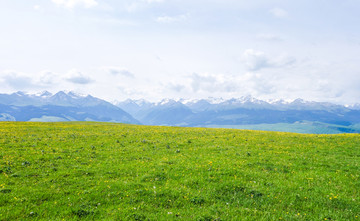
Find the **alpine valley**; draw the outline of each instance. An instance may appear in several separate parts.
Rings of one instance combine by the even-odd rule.
[[[360,105],[346,106],[322,102],[305,101],[300,99],[289,102],[281,100],[273,101],[267,101],[259,100],[250,96],[226,100],[213,98],[196,100],[179,100],[165,99],[160,102],[151,102],[144,100],[133,100],[129,99],[121,102],[110,102],[88,95],[80,95],[73,92],[67,92],[61,91],[55,94],[46,91],[38,94],[30,94],[23,92],[18,92],[10,94],[0,94],[0,121],[45,121],[49,122],[60,121],[90,121],[113,122],[135,124],[170,126],[205,127],[248,129],[291,132],[323,134],[348,133],[360,133]]]

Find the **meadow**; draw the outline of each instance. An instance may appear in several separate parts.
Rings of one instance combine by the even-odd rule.
[[[360,134],[319,135],[227,129],[164,127],[129,125],[110,123],[88,123],[82,122],[60,123],[8,122],[0,122],[0,220],[158,220],[360,220]]]

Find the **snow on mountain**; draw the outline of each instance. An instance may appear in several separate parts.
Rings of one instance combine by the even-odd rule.
[[[96,105],[108,103],[100,99],[93,97],[90,95],[81,95],[71,91],[69,92],[60,91],[57,93],[45,100],[45,103],[52,104],[50,105],[70,106],[94,106]]]
[[[223,98],[219,98],[209,97],[208,99],[204,99],[211,104],[219,104],[224,102],[225,100]]]
[[[60,91],[54,94],[47,91],[34,94],[19,91],[11,94],[0,94],[0,120],[19,120],[23,121],[34,120],[52,120],[56,119],[73,120],[83,120],[92,119],[98,121],[141,123],[151,125],[190,126],[224,125],[291,123],[304,121],[315,122],[321,122],[340,125],[347,125],[360,123],[360,104],[355,105],[345,106],[324,102],[306,101],[302,99],[297,99],[292,101],[280,100],[262,100],[249,96],[227,99],[218,98],[196,99],[164,99],[158,102],[150,102],[144,99],[136,100],[128,99],[124,101],[110,103],[104,100],[88,95],[79,94],[72,91]]]
[[[348,105],[347,106],[348,108],[352,110],[360,110],[360,103],[356,103],[358,104]]]
[[[217,104],[213,104],[207,99],[199,99],[201,100],[196,100],[188,101],[185,103],[183,104],[188,107],[193,111],[196,112],[206,111],[204,110],[209,110],[214,106]]]
[[[147,101],[144,99],[138,99],[140,100],[135,100],[134,103],[135,103],[140,107],[152,105],[152,103],[148,101]]]
[[[89,96],[91,95],[86,95],[74,92],[75,91],[67,91],[69,92],[64,91],[66,92],[68,96],[72,97],[74,99],[79,99],[84,98],[88,96]]]
[[[291,102],[283,99],[269,99],[271,100],[266,100],[267,103],[274,105],[285,105],[290,103]]]
[[[348,108],[344,107],[346,106],[334,104],[326,102],[304,101],[306,100],[301,99],[297,99],[284,105],[282,106],[286,108],[286,109],[297,110],[315,110],[334,111],[344,111]]]
[[[226,99],[210,97],[206,99],[164,99],[159,102],[150,102],[144,99],[135,100],[129,99],[119,102],[112,102],[116,106],[130,112],[138,112],[144,110],[148,110],[155,107],[164,107],[185,106],[196,112],[207,110],[215,110],[219,109],[226,110],[239,108],[252,109],[292,110],[320,110],[333,111],[360,110],[360,104],[351,105],[346,107],[345,106],[324,102],[306,101],[302,99],[297,99],[292,101],[278,100],[270,100],[266,101],[255,98],[251,96],[242,96],[244,97]],[[36,106],[49,105],[72,106],[91,106],[100,105],[111,106],[112,104],[106,101],[94,97],[90,95],[85,95],[77,93],[73,91],[60,91],[54,94],[47,91],[33,94],[26,93],[26,92],[20,91],[10,94],[0,94],[0,103],[5,104],[19,106],[33,105]]]
[[[155,103],[155,106],[172,106],[178,104],[180,104],[180,102],[178,102],[172,99],[164,99],[159,102]]]
[[[0,94],[0,120],[8,119],[14,119],[23,121],[36,120],[46,120],[51,121],[55,119],[72,120],[83,121],[87,119],[92,119],[98,121],[120,122],[127,123],[141,123],[130,115],[122,110],[122,109],[104,100],[88,95],[83,95],[70,91],[66,92],[64,91],[60,91],[55,94],[51,94],[50,92],[45,91],[43,92],[34,94],[30,94],[23,92],[18,92],[10,94]]]
[[[139,100],[134,100],[128,99],[128,100],[116,103],[116,105],[132,113],[146,110],[156,107],[162,107],[181,106],[183,105],[189,108],[193,111],[196,112],[208,110],[225,110],[238,109],[240,108],[258,110],[264,109],[275,110],[309,110],[342,111],[353,109],[360,109],[360,105],[356,105],[345,107],[345,106],[324,102],[306,101],[302,99],[297,99],[290,101],[281,99],[273,100],[262,100],[249,96],[243,96],[243,97],[227,99],[227,100],[220,98],[215,98],[211,97],[206,99],[164,99],[159,102],[150,102],[143,99]]]
[[[18,91],[13,93],[10,95],[22,97],[24,96],[28,96],[27,95],[25,92],[22,91]]]
[[[236,100],[236,101],[241,103],[243,104],[247,103],[260,104],[264,104],[268,102],[266,102],[255,98],[250,95],[246,96],[244,96],[237,99],[233,99]]]
[[[111,105],[109,102],[93,97],[90,95],[83,95],[76,93],[72,91],[67,92],[63,91],[60,91],[55,94],[45,91],[39,93],[31,94],[19,91],[8,95],[10,94],[0,94],[0,103],[2,104],[18,106],[25,106],[29,105],[38,106],[50,105],[67,106],[86,106],[103,105],[107,105],[107,106]]]
[[[118,101],[116,100],[112,102],[110,102],[117,106],[130,105],[135,105],[139,107],[147,106],[149,105],[153,105],[155,104],[144,99],[133,100],[131,99],[127,99],[123,101]]]
[[[48,98],[52,96],[53,94],[47,91],[43,91],[38,93],[32,94],[29,95],[31,96],[44,98]]]

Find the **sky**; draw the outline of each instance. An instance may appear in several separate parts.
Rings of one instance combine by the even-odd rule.
[[[306,100],[350,104],[360,103],[360,0],[304,0],[300,1],[284,0],[90,0],[0,0],[0,93],[9,93],[20,91],[35,93],[47,90],[53,93],[63,90],[92,95],[109,101],[130,99],[146,99],[152,101],[158,101],[165,98],[201,99],[210,97],[227,99],[250,95],[258,99],[269,100],[302,98]]]

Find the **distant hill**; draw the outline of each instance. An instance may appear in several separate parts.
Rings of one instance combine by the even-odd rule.
[[[11,94],[0,94],[0,120],[5,121],[87,121],[94,121],[115,122],[139,124],[141,123],[138,121],[129,114],[118,107],[106,101],[87,95],[88,96],[79,95],[73,92],[65,92],[61,91],[55,94],[46,91],[39,94],[27,94],[23,92],[18,92]]]
[[[159,102],[151,102],[143,99],[139,100],[128,99],[124,101],[111,103],[93,96],[61,91],[55,94],[46,91],[38,94],[30,94],[23,92],[18,92],[10,94],[0,94],[0,121],[91,121],[114,122],[137,124],[175,126],[234,128],[282,131],[308,133],[360,133],[360,104],[346,106],[323,102],[316,102],[299,99],[289,102],[283,100],[267,101],[260,100],[250,96],[229,99],[227,100],[214,98],[195,100],[179,100],[165,99]]]
[[[291,102],[280,100],[270,102],[259,100],[248,95],[247,97],[235,98],[227,100],[219,99],[177,100],[166,99],[160,102],[154,103],[143,100],[127,100],[123,102],[117,102],[116,105],[120,107],[145,124],[154,125],[213,127],[242,128],[249,128],[249,125],[256,125],[256,129],[302,132],[323,132],[327,133],[360,132],[356,124],[360,124],[360,114],[359,105],[355,105],[350,107],[324,102],[313,102],[297,99]]]

